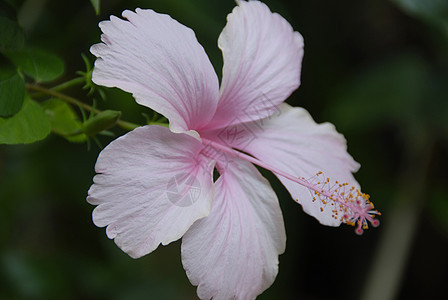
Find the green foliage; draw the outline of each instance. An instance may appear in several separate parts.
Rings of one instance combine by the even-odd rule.
[[[83,53],[82,52],[81,56],[84,62],[86,71],[78,71],[77,74],[82,76],[80,77],[84,79],[85,84],[83,87],[83,89],[88,91],[88,95],[92,95],[96,90],[103,101],[106,97],[104,91],[98,86],[93,83],[92,79],[92,75],[93,69],[92,64],[87,56]]]
[[[350,78],[347,83],[340,86],[334,97],[334,105],[328,106],[328,114],[334,119],[342,131],[355,131],[360,132],[380,126],[386,122],[392,123],[396,122],[405,123],[409,121],[415,121],[423,95],[427,92],[429,73],[424,62],[418,56],[410,55],[399,55],[374,64],[370,67],[356,74],[355,78]]]
[[[25,49],[27,50],[13,51],[5,51],[4,53],[14,64],[18,66],[20,70],[38,82],[46,82],[54,80],[58,78],[63,74],[64,70],[64,63],[62,59],[55,55],[41,50],[33,49]]]
[[[4,16],[0,16],[0,49],[19,49],[23,47],[25,41],[24,36],[23,30],[21,28],[18,23]]]
[[[361,240],[353,235],[350,229],[335,229],[321,226],[313,219],[304,214],[271,173],[272,185],[278,191],[289,239],[287,252],[281,256],[280,271],[274,285],[258,298],[263,299],[317,298],[322,299],[361,299],[359,290],[368,277],[381,238],[391,227],[392,211],[400,192],[396,187],[406,166],[419,163],[419,156],[409,162],[402,159],[412,147],[411,139],[417,140],[427,133],[437,140],[425,182],[424,209],[413,247],[405,251],[412,254],[396,299],[442,299],[445,295],[447,237],[441,235],[439,228],[448,228],[446,157],[448,134],[448,64],[447,39],[441,34],[447,27],[446,0],[429,0],[351,1],[348,6],[328,0],[322,10],[322,1],[261,0],[290,21],[294,29],[302,33],[306,42],[301,88],[288,99],[294,105],[305,106],[318,121],[331,121],[348,138],[349,152],[363,165],[356,177],[365,191],[370,193],[383,214],[381,228],[369,231]],[[0,119],[0,143],[13,139],[44,126],[61,136],[35,145],[0,145],[0,299],[178,299],[195,298],[195,288],[188,281],[179,259],[180,241],[137,260],[131,259],[106,238],[103,229],[97,229],[91,221],[92,206],[85,204],[86,192],[91,184],[99,147],[86,152],[86,145],[66,142],[98,140],[105,145],[112,139],[96,135],[114,123],[114,114],[103,120],[103,114],[81,122],[77,109],[80,105],[27,86],[35,101],[26,100],[21,111],[9,119]],[[79,51],[87,53],[90,46],[98,42],[100,33],[92,6],[98,16],[100,1],[48,1],[0,0],[0,53],[24,49],[24,30],[27,45],[40,46],[65,56],[68,70],[82,70]],[[235,1],[183,0],[102,1],[103,20],[139,6],[168,14],[194,30],[219,74],[223,57],[215,42]],[[91,82],[92,65],[85,56],[86,69],[79,73],[83,80],[70,80],[74,74],[67,72],[67,81],[38,86],[75,98],[82,104],[91,104],[92,97],[99,99],[106,92],[107,102],[99,101],[98,109],[121,110],[126,121],[140,122],[142,112],[152,115],[148,109],[135,103],[131,95],[118,89],[100,88]],[[357,269],[362,276],[353,276],[349,286],[339,274],[341,269]],[[316,279],[323,275],[333,279],[327,289],[321,289]],[[12,72],[23,76],[29,82],[36,78],[20,66]],[[16,21],[15,10],[20,10],[23,29]],[[41,120],[29,121],[30,108]],[[402,132],[409,131],[410,124],[415,124],[413,134],[404,136]],[[416,171],[413,177],[418,181],[426,172]],[[161,122],[156,116],[147,118],[148,123]],[[10,2],[10,11],[2,10],[4,1]],[[327,115],[318,115],[325,107]],[[348,258],[347,249],[355,249]],[[395,241],[402,240],[400,231]],[[411,52],[416,55],[395,55]]]
[[[91,3],[95,11],[96,15],[99,15],[100,11],[100,0],[90,0]]]
[[[50,121],[52,131],[57,134],[62,136],[71,142],[83,142],[87,140],[87,136],[84,134],[75,134],[82,130],[82,124],[78,117],[71,106],[59,99],[50,99],[42,103],[42,106],[46,114]]]
[[[429,208],[430,212],[436,221],[441,225],[444,230],[448,233],[448,194],[446,190],[440,187],[432,192],[431,198],[429,204]]]
[[[410,14],[420,18],[431,23],[442,25],[444,29],[448,31],[448,1],[444,0],[391,0],[394,2],[402,8],[402,9]]]
[[[0,117],[9,117],[17,113],[22,107],[26,93],[24,80],[16,71],[2,66],[0,69]]]
[[[36,102],[27,98],[24,103],[21,111],[9,118],[0,118],[0,144],[13,144],[32,143],[44,139],[51,131],[50,122],[41,106]]]

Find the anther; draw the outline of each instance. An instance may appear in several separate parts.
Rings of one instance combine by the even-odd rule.
[[[324,182],[315,180],[324,173],[320,172],[317,172],[315,177],[305,180],[306,186],[310,191],[314,191],[314,197],[312,197],[312,201],[325,206],[330,203],[334,209],[332,211],[331,217],[342,222],[352,226],[356,226],[355,231],[358,234],[362,234],[367,229],[370,222],[373,227],[379,226],[379,221],[374,219],[375,215],[381,215],[378,211],[374,210],[374,206],[370,200],[370,195],[361,192],[353,186],[347,189],[350,191],[346,194],[346,188],[350,184],[346,182],[342,183],[335,181],[334,185],[330,184],[331,180],[327,177]],[[323,212],[324,208],[320,206],[320,211]],[[340,211],[342,216],[343,217],[338,217]]]

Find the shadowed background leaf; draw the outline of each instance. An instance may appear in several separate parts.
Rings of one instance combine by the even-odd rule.
[[[24,42],[24,37],[23,32],[17,22],[6,17],[0,14],[0,49],[19,49],[23,46]]]
[[[43,109],[38,103],[30,99],[26,99],[20,112],[9,118],[0,118],[0,144],[11,144],[32,143],[44,139],[50,132],[50,123],[47,118]]]
[[[25,83],[22,77],[12,67],[3,65],[0,71],[0,118],[9,117],[19,112],[22,107],[25,97]]]
[[[23,72],[27,75],[31,77],[37,82],[45,82],[52,81],[56,79],[62,75],[64,71],[64,63],[62,59],[55,55],[41,50],[35,49],[25,49],[27,50],[13,51],[4,51],[4,54]]]
[[[75,134],[82,130],[82,124],[74,110],[71,106],[59,99],[50,99],[42,103],[42,106],[50,122],[52,131],[64,137],[69,141],[74,142],[84,142],[88,137],[84,134]]]

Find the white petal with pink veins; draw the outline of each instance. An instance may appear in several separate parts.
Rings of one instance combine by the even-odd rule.
[[[201,299],[249,299],[253,299],[260,294],[272,284],[278,272],[278,255],[284,252],[286,239],[283,220],[277,198],[269,183],[256,169],[252,164],[238,159],[229,165],[216,182],[216,194],[212,210],[209,216],[198,221],[187,231],[182,240],[182,261],[188,277],[193,284],[198,286],[198,294]]]
[[[97,206],[93,213],[93,222],[100,227],[107,226],[107,235],[124,251],[135,258],[148,254],[157,248],[160,243],[165,245],[180,238],[196,220],[207,216],[210,212],[213,196],[212,171],[215,163],[200,154],[203,147],[200,141],[190,135],[179,133],[172,133],[168,128],[157,126],[140,127],[117,139],[110,144],[100,153],[96,165],[97,174],[88,194],[88,202]]]
[[[223,53],[224,64],[220,98],[217,111],[210,127],[220,127],[242,122],[258,120],[271,115],[276,109],[300,84],[300,76],[303,53],[303,38],[299,33],[294,31],[290,24],[277,13],[272,13],[266,5],[258,1],[239,1],[237,6],[227,18],[228,21],[219,38],[218,44]]]
[[[153,109],[170,119],[170,128],[174,131],[185,131],[198,128],[207,123],[212,117],[216,109],[219,90],[217,76],[204,50],[197,40],[193,31],[165,14],[159,14],[151,10],[136,9],[136,12],[124,11],[123,16],[126,20],[112,16],[110,20],[101,22],[100,27],[103,32],[102,43],[91,46],[91,51],[97,58],[92,76],[92,80],[97,84],[109,87],[117,87],[133,94],[137,102]]]

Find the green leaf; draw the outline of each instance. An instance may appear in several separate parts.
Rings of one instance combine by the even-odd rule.
[[[25,40],[23,31],[17,22],[3,16],[0,16],[0,50],[5,49],[18,49],[22,48],[24,44],[24,40]]]
[[[19,112],[22,107],[24,100],[26,92],[25,87],[25,83],[22,77],[18,73],[13,70],[8,69],[3,67],[0,70],[0,117],[9,117]]]
[[[5,56],[6,56],[26,74],[33,78],[38,82],[46,82],[51,81],[56,79],[62,75],[64,71],[64,63],[62,59],[55,55],[41,50],[27,49],[28,50],[14,51],[4,51]]]
[[[41,106],[36,102],[26,97],[22,110],[12,117],[8,118],[0,118],[0,144],[13,144],[32,143],[44,139],[51,131],[50,122]]]
[[[96,15],[99,15],[100,11],[100,0],[90,0],[91,3],[94,8]]]
[[[83,142],[87,140],[87,136],[84,134],[75,134],[82,130],[82,124],[78,118],[72,107],[65,102],[59,99],[51,99],[42,103],[42,106],[46,114],[50,121],[52,131],[61,136],[72,142]]]

